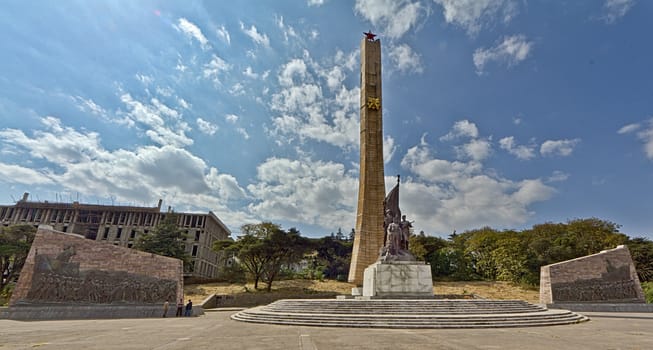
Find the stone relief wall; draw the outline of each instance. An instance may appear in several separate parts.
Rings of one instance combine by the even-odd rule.
[[[619,246],[614,249],[604,251],[600,253],[541,267],[540,284],[540,302],[545,304],[560,303],[626,303],[630,302],[643,303],[644,297],[640,282],[637,276],[635,267],[627,246]]]
[[[56,303],[89,304],[159,304],[167,300],[172,303],[183,296],[182,262],[177,259],[155,255],[88,239],[78,236],[55,231],[41,226],[39,229],[9,305],[33,303],[41,304]]]

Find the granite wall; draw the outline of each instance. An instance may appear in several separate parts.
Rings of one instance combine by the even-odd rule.
[[[54,231],[51,227],[42,225],[39,228],[11,299],[10,307],[36,305],[161,305],[168,299],[172,308],[176,301],[183,297],[183,262],[178,259],[156,255],[114,245],[106,242],[90,240],[78,235]]]
[[[546,304],[563,303],[645,303],[644,295],[629,251],[626,246],[621,245],[614,249],[603,251],[599,253],[541,267],[540,280],[540,303]]]

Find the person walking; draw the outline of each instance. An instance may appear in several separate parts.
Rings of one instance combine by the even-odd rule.
[[[162,317],[166,318],[167,314],[169,307],[169,303],[167,299],[164,303],[163,308],[163,313]]]
[[[176,317],[180,317],[183,316],[183,309],[184,305],[183,300],[181,297],[177,303],[176,316]]]
[[[185,316],[188,317],[192,316],[192,307],[193,309],[192,301],[189,299],[188,303],[186,305],[185,312]]]

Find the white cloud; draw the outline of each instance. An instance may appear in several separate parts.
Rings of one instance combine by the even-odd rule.
[[[256,44],[261,45],[265,47],[269,47],[270,45],[269,39],[267,35],[264,33],[259,33],[257,28],[253,25],[250,26],[250,28],[246,28],[243,22],[240,22],[240,27],[243,32],[244,33],[252,39]]]
[[[178,59],[177,65],[176,65],[175,69],[183,73],[184,72],[188,69],[188,66],[184,65],[182,61]]]
[[[230,70],[232,66],[218,56],[213,54],[210,62],[204,65],[203,72],[203,77],[211,79],[216,83],[220,83],[219,77],[222,73]]]
[[[645,153],[648,159],[653,159],[653,119],[649,119],[647,128],[637,133],[637,137],[644,142],[644,147]]]
[[[119,117],[111,114],[104,108],[96,103],[91,99],[86,99],[80,96],[70,96],[70,98],[75,104],[78,109],[83,112],[92,114],[98,116],[99,118],[108,122],[129,127],[134,127],[134,121],[129,118],[125,117]]]
[[[294,77],[297,77],[300,82],[304,81],[307,74],[307,67],[305,62],[301,59],[292,59],[282,67],[282,70],[278,78],[279,83],[283,86],[286,87],[292,86],[294,83]]]
[[[196,121],[198,128],[199,131],[205,134],[209,135],[213,135],[216,133],[219,128],[218,126],[212,123],[201,118],[197,118]]]
[[[394,142],[394,138],[393,138],[389,135],[385,135],[383,142],[383,152],[384,164],[385,164],[389,163],[392,159],[397,149],[397,147]]]
[[[492,23],[497,19],[501,19],[504,23],[508,23],[518,12],[516,0],[434,0],[434,2],[442,6],[443,10],[443,14],[447,23],[452,23],[461,27],[466,30],[468,34],[474,36],[484,27]]]
[[[3,182],[16,183],[32,186],[37,185],[48,185],[55,183],[50,179],[50,175],[46,172],[39,171],[17,165],[8,164],[0,162],[0,176],[3,180]],[[0,139],[2,136],[0,133]]]
[[[610,24],[614,23],[625,16],[630,9],[635,5],[635,0],[605,0],[603,6],[603,10],[604,14],[601,18],[605,23]]]
[[[624,134],[633,132],[639,129],[642,126],[638,123],[633,123],[624,126],[617,131],[618,134]]]
[[[145,134],[153,141],[161,145],[166,145],[185,146],[193,144],[193,140],[187,137],[184,133],[190,129],[186,123],[179,119],[179,113],[161,103],[156,99],[152,99],[152,105],[145,104],[136,100],[129,94],[123,94],[120,99],[130,110],[125,115],[132,120],[134,124],[141,127],[145,127]],[[169,124],[160,116],[169,116]]]
[[[471,159],[475,161],[480,161],[485,159],[491,154],[492,150],[491,144],[488,140],[480,139],[474,139],[469,142],[465,144],[458,146],[455,148],[460,158],[467,158]]]
[[[204,35],[199,27],[193,23],[182,17],[178,19],[177,25],[173,25],[176,29],[182,32],[189,37],[194,39],[198,41],[204,51],[210,47],[208,40]]]
[[[41,159],[57,163],[77,163],[84,162],[99,156],[98,152],[100,141],[100,137],[98,133],[94,132],[79,132],[71,128],[63,126],[58,118],[49,116],[41,118],[41,122],[45,127],[46,131],[35,130],[32,137],[27,136],[22,130],[14,129],[6,129],[0,130],[0,139],[4,139],[5,143],[19,147],[28,151],[31,158]]]
[[[229,93],[234,96],[241,96],[245,94],[245,90],[243,85],[239,82],[237,82],[229,89]]]
[[[478,137],[478,129],[474,123],[467,120],[456,121],[451,131],[444,136],[440,138],[440,140],[447,141],[456,139],[460,137],[467,137],[474,138]]]
[[[253,71],[252,67],[248,66],[248,68],[247,66],[244,72],[243,70],[243,74],[248,77],[254,79],[258,79],[259,76],[260,75],[254,72]]]
[[[644,145],[644,151],[648,159],[653,159],[653,117],[645,123],[634,123],[626,125],[619,129],[618,132],[620,134],[626,134],[636,132],[636,135],[639,140],[643,141]]]
[[[571,155],[575,147],[580,141],[580,139],[575,139],[571,140],[548,140],[543,143],[540,148],[540,153],[544,156],[552,156],[556,155],[563,156],[567,156]]]
[[[189,109],[190,108],[190,104],[185,100],[183,98],[179,98],[178,96],[177,101],[179,105],[179,106],[185,109]]]
[[[146,86],[152,83],[154,79],[150,76],[142,74],[136,74],[135,77],[136,79]]]
[[[357,177],[347,172],[342,164],[305,159],[293,160],[282,158],[270,158],[257,167],[257,183],[247,186],[248,190],[256,198],[255,202],[249,205],[249,209],[252,213],[271,220],[284,220],[319,225],[323,227],[334,227],[344,222],[355,222],[355,196],[351,193],[356,193],[358,185]]]
[[[383,34],[394,39],[402,37],[411,27],[415,27],[419,18],[425,10],[420,2],[415,2],[408,0],[356,0],[355,9],[356,13],[372,23],[376,28],[383,28]]]
[[[505,137],[499,140],[500,148],[504,149],[510,154],[515,156],[519,159],[523,160],[527,160],[531,159],[535,157],[535,151],[534,146],[516,145],[513,135],[509,137]]]
[[[346,76],[341,67],[335,65],[332,69],[326,72],[322,72],[322,76],[326,79],[327,87],[332,91],[338,90],[342,85],[343,81],[345,80]]]
[[[91,99],[85,99],[80,96],[75,96],[75,101],[79,102],[78,107],[81,110],[85,112],[89,112],[97,116],[106,117],[107,113],[105,109],[98,105]]]
[[[569,177],[570,175],[561,171],[556,170],[553,173],[547,180],[549,182],[557,182],[566,181]]]
[[[239,116],[232,114],[228,114],[225,116],[225,120],[230,123],[233,124],[234,124],[239,120]]]
[[[308,2],[307,2],[309,6],[314,6],[318,7],[324,4],[325,2],[325,0],[308,0]]]
[[[234,176],[227,174],[220,174],[216,168],[211,167],[208,173],[205,178],[210,188],[216,189],[220,197],[228,200],[246,198],[247,196],[244,189],[240,187],[237,180]]]
[[[473,55],[473,61],[478,73],[480,74],[484,72],[485,65],[492,61],[505,64],[510,67],[524,61],[528,56],[534,43],[527,41],[526,37],[522,35],[515,35],[510,36],[504,37],[502,42],[493,47],[485,49],[484,48],[480,48],[475,51]]]
[[[286,136],[296,134],[302,139],[307,138],[325,142],[343,148],[357,147],[359,139],[359,128],[357,107],[359,95],[359,88],[348,90],[343,86],[333,99],[325,99],[319,86],[312,84],[304,84],[285,88],[272,96],[271,109],[281,112],[280,116],[274,118],[273,123],[275,133]],[[325,110],[332,109],[330,121],[326,116]]]
[[[224,42],[228,45],[230,45],[231,41],[230,35],[228,31],[223,24],[222,26],[221,24],[220,28],[217,29],[217,36]]]
[[[278,27],[282,32],[284,35],[284,41],[287,42],[292,38],[298,38],[299,36],[293,27],[289,25],[286,25],[284,22],[283,16],[278,16],[280,17],[276,17],[276,23]]]
[[[476,160],[466,162],[438,159],[433,157],[427,143],[423,141],[420,145],[410,148],[401,162],[401,166],[416,175],[418,179],[408,179],[402,185],[401,209],[408,215],[412,216],[411,220],[416,220],[416,227],[422,227],[442,233],[451,232],[455,229],[470,229],[483,226],[506,227],[525,223],[532,215],[529,206],[537,202],[549,199],[556,192],[553,188],[545,185],[541,179],[527,179],[515,181],[499,177],[484,169],[482,164]]]
[[[391,47],[389,54],[391,60],[397,67],[399,71],[406,72],[422,73],[423,69],[420,56],[415,52],[413,51],[411,47],[406,44],[402,44],[395,46]]]
[[[234,177],[228,174],[222,174],[188,151],[170,144],[162,146],[142,146],[132,150],[119,149],[107,150],[101,145],[98,133],[78,130],[63,125],[58,118],[46,117],[41,119],[45,129],[33,131],[29,136],[19,129],[0,129],[0,142],[16,146],[26,160],[36,159],[45,164],[43,170],[38,170],[0,163],[0,175],[5,183],[25,183],[57,186],[67,191],[80,193],[85,196],[107,197],[114,196],[121,202],[155,202],[160,198],[173,205],[201,208],[214,211],[226,223],[235,227],[252,220],[253,216],[243,211],[227,209],[226,202],[247,196]]]
[[[237,127],[239,128],[236,128],[236,132],[240,134],[244,139],[248,140],[250,137],[246,129],[241,127]]]

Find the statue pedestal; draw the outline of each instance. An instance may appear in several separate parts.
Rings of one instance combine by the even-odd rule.
[[[363,297],[368,297],[391,298],[433,298],[433,286],[431,270],[430,266],[424,262],[412,261],[403,261],[383,262],[379,261],[364,269]]]

